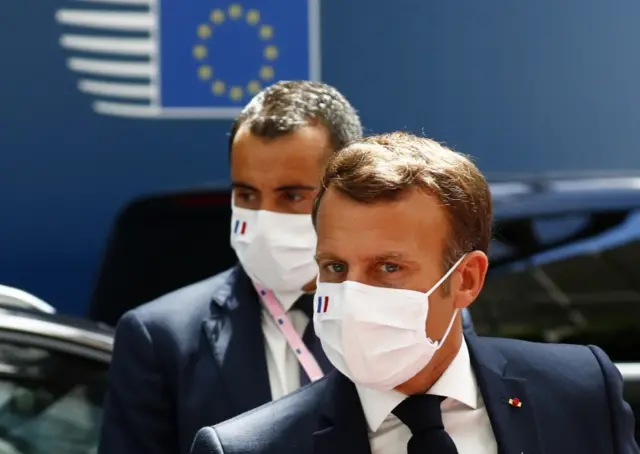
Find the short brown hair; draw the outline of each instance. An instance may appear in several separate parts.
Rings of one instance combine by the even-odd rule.
[[[447,249],[444,253],[445,268],[449,268],[465,253],[477,250],[487,253],[491,239],[492,211],[491,197],[487,182],[479,170],[467,156],[456,152],[433,140],[399,132],[368,137],[352,143],[332,156],[328,162],[321,189],[316,199],[312,213],[314,226],[319,205],[326,190],[332,187],[354,200],[364,203],[372,203],[384,200],[396,200],[409,190],[418,188],[436,196],[446,209],[451,229]]]

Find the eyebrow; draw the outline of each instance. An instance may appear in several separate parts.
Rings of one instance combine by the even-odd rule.
[[[248,184],[240,182],[232,182],[231,187],[234,189],[244,189],[253,191],[258,192],[258,189]]]
[[[394,251],[389,252],[378,255],[374,258],[376,262],[398,261],[408,266],[419,266],[419,262],[414,259],[409,257],[407,254]]]
[[[402,253],[394,251],[390,251],[376,256],[375,257],[376,260],[381,261],[392,259],[402,259],[406,256]]]
[[[390,260],[398,260],[403,262],[404,264],[409,265],[415,266],[419,263],[414,260],[407,258],[406,254],[399,252],[395,251],[391,251],[378,255],[374,256],[373,259],[376,262],[384,262]],[[316,262],[323,260],[329,260],[341,262],[345,260],[334,254],[327,252],[320,252],[315,255],[314,258]]]
[[[382,261],[390,259],[401,259],[406,256],[402,253],[393,251],[374,256],[374,260]],[[340,259],[335,255],[328,252],[320,252],[315,255],[315,259],[325,259],[323,258]]]
[[[274,190],[280,192],[300,190],[298,191],[314,191],[318,189],[318,187],[311,186],[307,185],[297,184],[293,184],[291,185],[284,185],[278,187]],[[244,189],[259,192],[257,188],[248,184],[241,182],[232,182],[231,186],[234,189]]]
[[[315,254],[314,258],[317,262],[318,261],[326,259],[335,260],[340,260],[338,257],[333,254],[329,253],[324,253],[323,252]]]
[[[295,184],[293,185],[286,185],[280,186],[276,188],[276,191],[291,191],[295,190],[312,191],[316,190],[319,188],[312,186]]]

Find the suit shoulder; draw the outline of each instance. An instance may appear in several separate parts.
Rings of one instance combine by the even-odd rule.
[[[179,327],[190,323],[193,319],[199,323],[209,312],[212,300],[221,287],[228,287],[232,285],[235,274],[235,268],[232,268],[209,278],[183,287],[161,296],[126,313],[124,317],[131,318],[137,318],[144,326],[172,326]]]
[[[582,345],[564,344],[540,343],[512,339],[482,338],[488,343],[500,351],[509,362],[509,369],[520,372],[528,376],[535,376],[539,378],[552,378],[571,386],[579,382],[583,385],[592,384],[602,385],[603,381],[603,365],[592,347]],[[602,356],[611,364],[604,354]]]
[[[564,361],[568,358],[577,358],[580,360],[587,358],[593,358],[593,353],[589,347],[582,345],[533,342],[515,339],[505,338],[480,338],[484,342],[499,350],[509,359],[516,357],[525,359],[553,361]]]
[[[246,444],[257,443],[265,446],[271,443],[277,443],[291,435],[291,439],[300,437],[301,433],[307,432],[312,433],[315,427],[317,416],[317,411],[325,394],[329,376],[325,377],[277,400],[266,404],[215,426],[216,431],[222,443],[226,446],[230,443],[239,447]]]

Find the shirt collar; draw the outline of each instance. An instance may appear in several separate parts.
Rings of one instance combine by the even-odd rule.
[[[476,380],[471,366],[468,348],[463,337],[460,349],[449,366],[427,393],[453,399],[473,409],[478,407],[478,392]],[[407,396],[395,390],[381,391],[356,384],[357,389],[369,428],[373,432],[377,431],[387,417]]]

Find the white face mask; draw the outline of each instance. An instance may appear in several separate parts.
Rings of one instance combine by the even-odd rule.
[[[429,296],[446,280],[462,261],[464,255],[427,293],[415,291],[371,286],[352,281],[337,283],[318,282],[315,302],[314,327],[328,358],[334,367],[354,382],[369,387],[382,390],[390,390],[412,378],[428,364],[447,338],[458,310],[455,310],[446,332],[440,341],[434,341],[428,338],[425,332],[429,306]]]
[[[274,292],[294,292],[301,291],[302,287],[317,276],[318,270],[314,257],[316,242],[316,235],[310,215],[276,213],[263,210],[252,210],[236,207],[232,202],[231,245],[244,269],[251,278]]]

